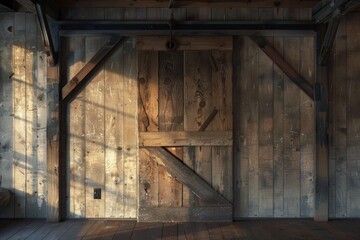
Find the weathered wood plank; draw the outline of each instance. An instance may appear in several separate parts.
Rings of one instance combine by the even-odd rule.
[[[232,53],[229,51],[212,51],[210,57],[211,61],[210,62],[212,73],[213,105],[214,109],[218,110],[218,114],[211,118],[214,110],[204,122],[209,125],[209,130],[220,131],[224,131],[232,130],[232,121],[233,117],[232,102]],[[233,179],[232,144],[231,142],[230,146],[222,147],[212,147],[212,186],[231,202],[233,198]]]
[[[185,110],[184,113],[184,129],[188,131],[197,130],[199,129],[206,119],[211,113],[213,109],[212,86],[210,59],[211,51],[186,51],[184,57],[184,105]],[[211,183],[212,159],[212,151],[211,147],[205,147],[201,146],[193,149],[186,149],[183,151],[191,151],[184,156],[191,156],[189,153],[194,150],[193,157],[195,158],[190,159],[184,158],[185,163],[192,167],[203,179],[209,183]]]
[[[59,186],[60,188],[59,180],[60,176],[59,171],[59,140],[48,141],[47,152],[47,184],[48,188],[47,199],[47,213],[46,217],[48,222],[60,222],[60,211],[59,213],[60,206],[59,197],[60,199],[59,192]]]
[[[110,218],[116,218],[123,217],[124,213],[123,193],[124,189],[123,168],[124,158],[123,154],[124,136],[123,122],[124,92],[123,82],[124,84],[123,67],[124,66],[123,55],[124,47],[120,47],[116,51],[105,64],[105,97],[104,101],[105,105],[105,137],[104,141],[105,147],[105,209],[105,217]]]
[[[86,92],[85,99],[86,103],[85,122],[85,135],[86,157],[85,172],[86,200],[86,218],[97,218],[104,217],[105,209],[104,187],[105,183],[104,140],[104,109],[105,105],[104,98],[104,81],[105,77],[104,66],[101,66],[98,72],[87,86],[85,90]],[[91,62],[90,57],[94,55],[107,39],[100,37],[90,37],[85,39],[86,51],[86,59]],[[101,199],[94,199],[94,188],[99,188],[102,190]]]
[[[315,137],[314,114],[314,103],[312,99],[303,92],[300,92],[300,172],[300,180],[301,184],[300,189],[300,217],[313,217],[314,195],[314,170],[315,143],[314,141]],[[300,39],[300,62],[299,73],[303,76],[312,84],[315,82],[315,61],[314,57],[315,53],[314,38],[310,37],[304,37]]]
[[[227,222],[232,221],[232,207],[227,207],[222,207],[164,207],[140,208],[139,213],[139,219],[143,222],[186,222],[190,221],[195,222]],[[198,237],[194,239],[199,239]]]
[[[86,115],[86,108],[85,91],[81,91],[77,96],[69,105],[69,132],[70,136],[69,141],[69,152],[68,183],[67,183],[69,195],[69,204],[68,215],[69,217],[82,218],[86,216],[85,210],[86,206],[85,201],[85,178],[86,156],[85,120],[84,116]],[[64,40],[66,43],[66,49],[62,49],[62,51],[67,51],[74,53],[63,60],[66,61],[66,66],[68,70],[68,75],[67,79],[72,79],[85,64],[85,37],[77,37]]]
[[[15,30],[14,35],[15,37],[13,51],[13,66],[14,76],[13,88],[15,89],[13,98],[14,104],[14,116],[13,125],[17,127],[14,130],[14,170],[13,179],[15,199],[15,218],[25,218],[26,194],[26,141],[26,76],[25,67],[26,51],[24,47],[26,43],[26,14],[16,14],[14,25]]]
[[[137,195],[138,191],[137,187],[138,183],[137,175],[138,171],[137,169],[138,163],[138,129],[137,124],[138,120],[137,118],[138,96],[137,85],[138,87],[137,75],[135,43],[135,39],[131,38],[124,43],[124,118],[123,122],[124,136],[126,140],[124,147],[124,163],[123,167],[124,171],[124,203],[125,207],[124,218],[136,218],[137,214]]]
[[[184,89],[183,70],[183,53],[178,51],[174,52],[159,52],[159,62],[158,99],[159,103],[158,107],[159,117],[159,131],[182,131],[184,128],[183,118],[184,114],[184,109],[183,105],[184,99],[184,92],[181,90]],[[169,175],[169,174],[161,165],[158,170],[159,176],[158,174],[160,184],[159,185],[159,206],[182,206],[182,185]],[[183,148],[168,148],[169,151],[182,160]]]
[[[138,51],[138,84],[139,98],[138,103],[139,107],[138,112],[138,125],[139,131],[158,131],[158,57],[158,53],[150,51]],[[158,165],[153,161],[143,151],[139,151],[139,206],[158,206],[158,186],[159,182],[158,177]],[[139,133],[139,140],[141,137]],[[140,139],[139,144],[140,146]]]
[[[273,217],[273,193],[274,189],[273,180],[273,171],[274,173],[273,164],[273,82],[270,80],[273,80],[273,61],[266,57],[265,53],[259,52],[258,74],[259,88],[259,215],[263,217]],[[259,18],[264,20],[273,18],[273,9],[259,9]],[[273,38],[266,38],[269,44],[273,45]]]
[[[215,36],[210,38],[209,37],[183,36],[175,36],[174,39],[178,45],[176,49],[177,51],[206,50],[217,50],[221,51],[232,50],[232,38],[228,36],[220,37]],[[138,36],[137,39],[137,50],[152,51],[167,51],[166,44],[168,40],[169,42],[169,37],[161,36]]]
[[[187,131],[170,131],[166,132],[139,132],[139,145],[145,147],[173,146],[171,147],[179,146],[232,146],[232,132],[228,131],[207,131],[203,132]]]
[[[162,166],[175,178],[180,182],[188,187],[201,199],[208,205],[230,204],[223,196],[218,193],[206,182],[190,168],[179,160],[179,159],[163,148],[155,147],[157,148],[144,148],[140,151],[144,151],[151,155],[152,159]]]
[[[1,17],[0,30],[0,65],[2,70],[0,72],[0,103],[1,101],[0,110],[0,141],[1,145],[0,152],[0,187],[2,187],[11,190],[14,188],[13,183],[14,171],[13,158],[14,140],[13,129],[14,119],[12,115],[13,111],[13,101],[15,93],[13,93],[13,72],[13,62],[8,60],[13,58],[13,50],[9,47],[13,45],[14,39],[14,33],[9,31],[8,27],[14,25],[14,15],[11,13],[2,13],[0,16]],[[14,197],[12,197],[8,206],[0,211],[0,218],[14,218]]]
[[[273,90],[274,97],[273,102],[274,119],[273,126],[273,141],[274,151],[273,149],[274,173],[273,177],[274,185],[274,204],[273,209],[274,213],[273,217],[284,217],[284,177],[283,173],[284,169],[284,78],[285,76],[281,69],[276,65],[274,63]],[[283,37],[274,37],[273,43],[276,50],[279,54],[284,55],[284,41]],[[284,10],[278,10],[280,11],[274,10],[274,19],[283,19]]]
[[[355,13],[347,15],[347,88],[348,86],[347,95],[347,191],[347,216],[352,217],[356,217],[360,216],[360,206],[359,202],[360,196],[360,181],[359,177],[360,169],[360,149],[359,145],[360,127],[360,114],[358,109],[360,102],[360,98],[358,93],[360,86],[358,79],[360,72],[358,65],[359,60],[360,62],[359,41],[360,39],[358,33],[360,30],[358,23],[360,20],[360,15]]]
[[[331,212],[328,214],[338,217],[343,217],[347,216],[347,191],[346,187],[347,177],[347,118],[347,81],[345,80],[347,77],[347,37],[346,39],[347,31],[347,18],[343,18],[339,26],[335,42],[334,51],[334,60],[332,68],[335,72],[333,85],[334,97],[333,109],[334,115],[333,123],[335,132],[333,134],[336,159],[335,160],[335,169],[331,169],[335,174],[335,188],[336,194],[335,199],[331,200],[335,202],[335,213],[331,214]]]

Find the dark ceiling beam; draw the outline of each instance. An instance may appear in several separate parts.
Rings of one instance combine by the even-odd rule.
[[[312,17],[315,22],[319,23],[326,22],[330,21],[333,17],[338,15],[340,16],[345,15],[345,14],[359,6],[360,6],[360,1],[358,0],[323,0],[314,7],[313,6],[312,13]]]
[[[245,0],[225,0],[221,1],[217,0],[174,0],[172,4],[172,8],[193,7],[199,7],[212,8],[223,7],[221,8],[230,7],[243,7],[247,8],[272,7],[279,7],[286,8],[290,7],[301,8],[311,8],[317,4],[319,0],[252,0],[253,1]],[[138,1],[130,0],[76,0],[78,1],[70,0],[64,0],[59,1],[60,7],[130,7],[163,8],[169,8],[169,0],[136,0]]]
[[[307,81],[287,62],[285,60],[266,40],[265,38],[256,36],[250,36],[250,37],[269,58],[288,76],[290,80],[294,83],[304,92],[312,99],[314,100],[314,93],[312,84],[311,84]]]
[[[37,3],[35,3],[36,16],[37,16],[40,27],[42,34],[46,55],[47,53],[49,63],[53,66],[57,64],[58,56],[57,58],[58,53],[57,49],[55,47],[54,43],[57,39],[57,37],[54,37],[52,33],[51,32],[47,17],[45,13],[44,8],[41,4]],[[56,30],[56,34],[58,33]]]
[[[227,35],[231,36],[238,35],[251,35],[274,36],[295,36],[314,35],[318,26],[311,21],[254,21],[217,22],[201,21],[186,21],[182,22],[177,22],[173,27],[173,35]],[[149,35],[169,35],[169,23],[161,21],[152,22],[132,21],[60,21],[59,24],[60,35],[65,36],[88,35],[88,36],[99,35],[113,35],[126,36]]]

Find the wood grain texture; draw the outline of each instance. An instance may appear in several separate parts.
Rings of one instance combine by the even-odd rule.
[[[136,62],[135,39],[130,37],[124,44],[124,87],[124,118],[123,122],[124,134],[124,139],[126,139],[124,146],[124,203],[125,207],[124,218],[136,218],[137,214],[138,184],[138,129],[137,125],[138,119],[137,109],[138,105],[137,101],[138,99],[137,88],[138,84],[137,79],[137,66]]]
[[[360,73],[356,63],[359,62],[360,56],[358,45],[359,36],[355,33],[359,31],[359,26],[355,23],[360,20],[360,14],[349,14],[347,18],[348,23],[347,28],[347,88],[348,86],[347,95],[347,216],[352,217],[360,216],[359,198],[360,194],[360,182],[359,175],[360,169],[359,164],[360,160],[359,147],[360,123],[359,125],[360,115],[358,109],[357,111],[360,102],[360,98],[358,92],[360,85],[356,79],[358,79]]]
[[[180,146],[232,146],[232,132],[228,131],[208,131],[204,132],[184,131],[169,131],[165,132],[139,132],[139,146],[150,147],[156,147],[165,146],[173,147]]]
[[[139,131],[149,131],[154,132],[158,131],[158,76],[158,52],[146,51],[138,51],[138,84],[139,98],[138,103],[139,107],[138,112],[138,125]],[[139,155],[139,206],[145,207],[146,206],[158,206],[158,168],[157,164],[149,158],[150,157],[140,150]]]
[[[8,26],[13,26],[14,22],[14,15],[11,13],[2,13],[0,16],[2,20],[0,26],[0,64],[1,68],[0,77],[0,118],[0,141],[1,145],[0,152],[0,187],[7,188],[5,189],[13,190],[13,176],[14,172],[13,159],[14,140],[13,129],[13,98],[13,63],[8,59],[13,59],[13,51],[10,46],[12,46],[14,41],[14,34],[8,31]],[[0,211],[0,218],[14,218],[14,198],[12,197],[8,206]]]
[[[184,85],[183,76],[183,56],[182,52],[159,52],[159,80],[158,84],[159,102],[159,131],[180,131],[184,129],[183,117],[184,115],[184,109],[183,105],[184,94],[182,90]],[[182,206],[182,185],[177,182],[176,179],[172,178],[166,170],[161,165],[158,172],[159,174],[159,194],[159,206]],[[178,157],[181,159],[183,151],[181,147],[175,148],[168,149]]]
[[[48,141],[47,152],[47,181],[48,191],[47,200],[48,198],[47,207],[47,213],[46,217],[48,222],[60,222],[60,215],[59,208],[60,210],[59,201],[59,185],[60,187],[59,180],[59,140]]]

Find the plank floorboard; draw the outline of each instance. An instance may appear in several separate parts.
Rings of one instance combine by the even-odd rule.
[[[218,223],[214,222],[208,223],[138,223],[133,220],[104,220],[71,220],[59,223],[47,223],[43,220],[0,220],[0,240],[19,239],[34,239],[38,240],[47,239],[73,239],[127,240],[149,240],[153,239],[166,240],[178,239],[179,240],[200,240],[204,239],[217,240],[243,239],[260,240],[264,239],[271,240],[282,240],[295,239],[299,240],[312,239],[330,239],[328,240],[337,239],[356,240],[360,239],[360,219],[352,219],[332,220],[328,222],[315,222],[311,220],[287,219],[257,220],[246,220],[230,223]]]

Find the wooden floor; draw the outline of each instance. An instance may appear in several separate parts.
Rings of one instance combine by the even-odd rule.
[[[139,223],[133,221],[105,220],[73,221],[68,221],[60,223],[46,223],[45,221],[33,220],[0,220],[0,239],[32,239],[36,240],[45,239],[64,239],[68,240],[77,239],[136,239],[140,240],[157,239],[172,239],[187,240],[192,239],[196,240],[209,239],[274,239],[278,240],[287,239],[360,239],[360,220],[341,220],[331,221],[327,223],[316,223],[310,220],[279,220],[243,221],[232,223]]]

